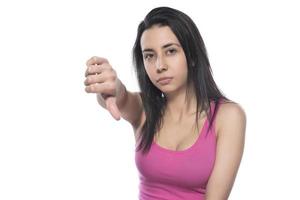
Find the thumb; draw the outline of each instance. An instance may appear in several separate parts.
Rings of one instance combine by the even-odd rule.
[[[112,96],[113,97],[108,97],[105,102],[106,102],[106,105],[107,109],[110,113],[116,120],[120,120],[121,116],[121,114],[116,104],[116,97]]]

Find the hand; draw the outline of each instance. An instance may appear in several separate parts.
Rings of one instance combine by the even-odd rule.
[[[121,114],[117,106],[116,102],[116,98],[119,90],[120,84],[118,84],[118,78],[116,72],[109,63],[107,59],[95,56],[91,58],[86,62],[87,68],[85,75],[86,79],[85,79],[84,83],[86,87],[85,90],[88,93],[98,93],[102,97],[105,102],[106,108],[110,113],[116,120],[120,120]]]

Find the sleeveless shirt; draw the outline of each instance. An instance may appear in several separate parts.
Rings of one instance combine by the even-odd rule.
[[[139,200],[204,200],[205,198],[206,186],[214,165],[216,153],[216,138],[214,120],[211,129],[207,132],[209,123],[207,115],[205,121],[194,144],[186,149],[177,151],[168,149],[159,145],[153,140],[148,154],[143,155],[141,151],[135,151],[135,162],[139,175]],[[212,109],[213,114],[215,105],[212,101],[211,105]]]

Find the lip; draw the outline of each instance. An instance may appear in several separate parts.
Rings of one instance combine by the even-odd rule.
[[[162,77],[158,79],[157,82],[158,82],[168,79],[172,79],[172,77]]]
[[[157,82],[163,85],[165,85],[169,83],[172,79],[172,77],[162,77],[158,79]]]

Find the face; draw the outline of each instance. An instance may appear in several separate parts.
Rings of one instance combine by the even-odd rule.
[[[141,46],[142,50],[145,69],[152,83],[160,90],[166,95],[181,92],[185,92],[187,80],[187,73],[188,75],[186,57],[184,51],[175,35],[172,31],[168,26],[154,26],[144,31],[141,38]],[[167,80],[158,82],[158,78],[170,77],[172,78]]]

